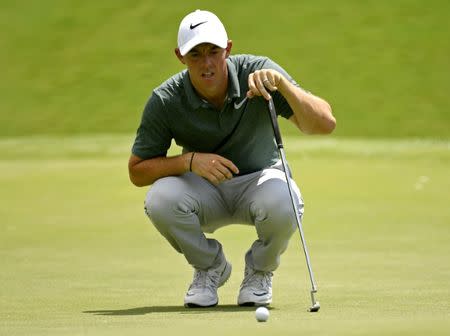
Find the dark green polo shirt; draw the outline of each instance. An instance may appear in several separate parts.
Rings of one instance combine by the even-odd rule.
[[[228,72],[229,76],[228,95],[222,110],[217,109],[197,95],[191,83],[187,70],[182,71],[169,79],[154,90],[144,109],[141,121],[132,150],[133,154],[143,159],[147,159],[166,155],[173,139],[186,152],[190,151],[216,153],[232,161],[239,169],[241,175],[257,171],[274,164],[279,160],[278,153],[269,117],[267,103],[263,97],[256,97],[248,100],[245,95],[248,90],[248,75],[258,69],[276,69],[295,85],[299,86],[281,67],[266,57],[247,55],[232,55],[227,60]],[[292,117],[293,111],[280,93],[276,92],[272,94],[278,114],[286,118]]]

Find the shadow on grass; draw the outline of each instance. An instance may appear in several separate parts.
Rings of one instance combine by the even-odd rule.
[[[105,310],[97,310],[83,311],[83,313],[87,313],[95,315],[116,316],[138,315],[142,315],[154,313],[170,313],[193,314],[211,313],[218,312],[233,312],[252,311],[256,309],[256,307],[242,307],[235,305],[219,305],[214,307],[198,308],[186,308],[183,306],[152,306],[131,308],[127,309]],[[270,310],[275,308],[268,307],[269,311]]]

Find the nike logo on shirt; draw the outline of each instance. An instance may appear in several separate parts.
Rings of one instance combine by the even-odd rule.
[[[234,107],[235,109],[239,109],[245,102],[247,99],[247,97],[245,97],[240,103],[234,102]]]
[[[192,30],[202,24],[206,23],[208,21],[203,21],[205,22],[200,22],[200,23],[193,25],[191,22],[190,26],[191,31]]]

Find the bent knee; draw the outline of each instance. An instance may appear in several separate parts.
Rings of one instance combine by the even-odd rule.
[[[283,188],[275,192],[267,193],[253,203],[251,211],[253,214],[255,220],[260,222],[263,221],[271,223],[274,230],[280,233],[282,232],[287,235],[293,234],[297,230],[296,217],[291,199],[287,189]],[[303,214],[303,203],[302,199],[295,196],[294,200],[297,204],[298,214],[300,221]]]
[[[187,213],[193,211],[194,206],[191,198],[182,190],[184,189],[181,181],[176,177],[166,177],[155,182],[146,195],[145,204],[145,211],[150,218],[166,216],[175,211],[179,211]]]

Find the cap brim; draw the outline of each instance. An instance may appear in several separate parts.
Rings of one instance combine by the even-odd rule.
[[[196,36],[185,44],[179,48],[180,52],[182,56],[186,55],[191,49],[198,45],[202,43],[210,43],[215,45],[223,49],[227,47],[227,43],[228,41],[226,39],[222,40],[218,38],[216,37],[218,36]]]

